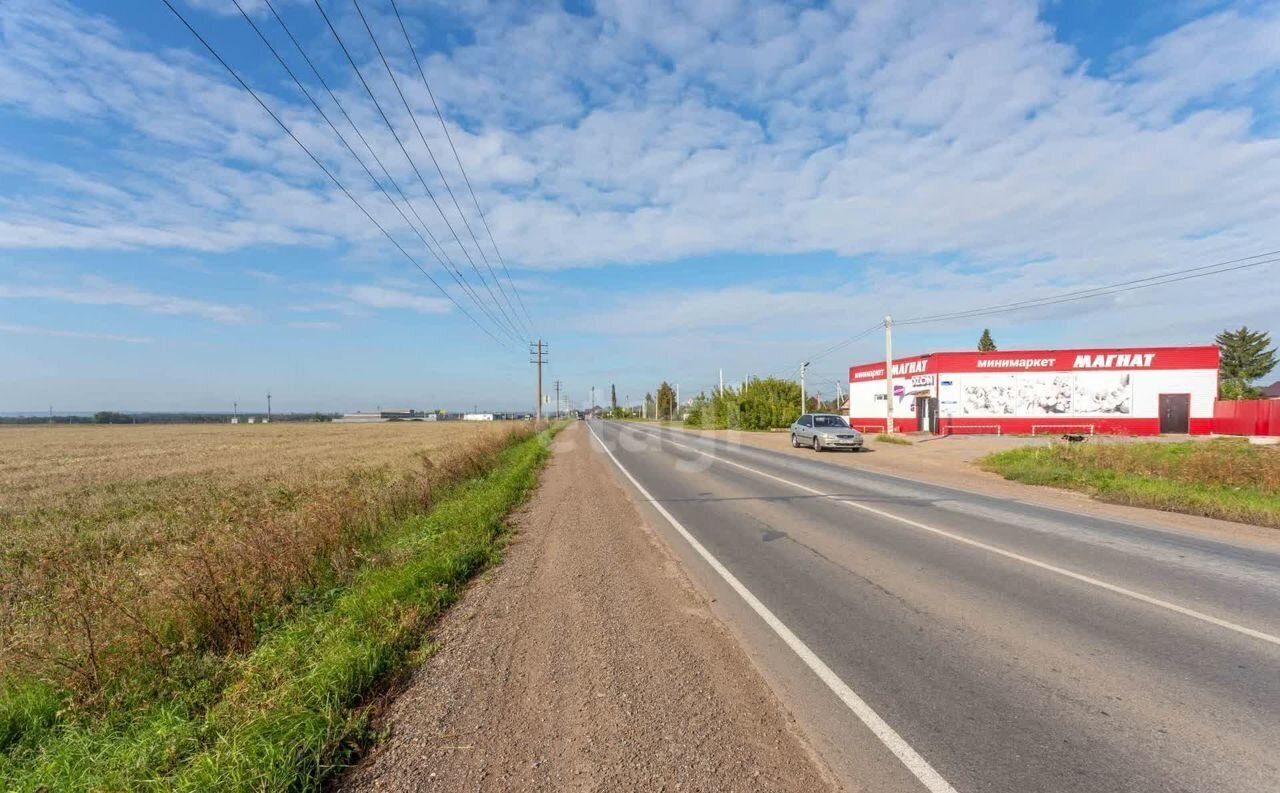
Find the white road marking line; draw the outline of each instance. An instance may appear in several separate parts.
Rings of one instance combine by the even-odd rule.
[[[782,640],[875,735],[931,793],[956,793],[954,788],[857,694],[687,530],[668,510],[653,497],[621,463],[588,422],[589,431],[615,465],[648,502],[673,526],[690,545]]]
[[[667,436],[645,433],[679,447],[812,494],[824,497],[838,503],[908,525],[921,530],[1007,558],[1028,564],[1038,568],[1198,620],[1276,645],[1280,645],[1280,637],[1207,614],[1173,603],[1014,552],[903,517],[860,503],[839,498],[799,483],[726,459],[678,442]]]

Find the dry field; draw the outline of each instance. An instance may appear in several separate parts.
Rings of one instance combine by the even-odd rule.
[[[0,427],[0,680],[36,677],[72,690],[85,700],[114,696],[138,665],[163,670],[187,657],[242,653],[253,646],[262,630],[335,584],[361,563],[366,547],[395,519],[430,506],[436,489],[481,470],[522,424],[449,422],[358,425],[329,424]]]

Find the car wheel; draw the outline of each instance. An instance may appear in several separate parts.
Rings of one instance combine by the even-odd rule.
[[[812,449],[816,452],[820,452],[823,450],[820,438],[818,435],[814,435],[812,442]]]
[[[792,448],[797,448],[801,445],[798,441],[797,436],[792,432],[790,439]]]

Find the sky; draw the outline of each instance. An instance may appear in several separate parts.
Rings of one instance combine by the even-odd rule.
[[[752,2],[395,0],[432,92],[420,76],[389,0],[358,0],[369,29],[350,0],[319,0],[355,64],[353,69],[313,0],[271,2],[319,73],[313,73],[264,0],[239,3],[352,147],[349,151],[230,0],[172,0],[177,8],[288,128],[287,134],[159,0],[4,0],[0,15],[0,411],[264,409],[268,390],[278,411],[420,408],[532,410],[535,386],[527,340],[549,342],[548,384],[559,380],[573,405],[609,393],[636,402],[664,380],[680,384],[682,397],[751,375],[787,375],[811,358],[810,387],[829,396],[850,366],[883,356],[883,337],[874,332],[822,357],[816,354],[890,316],[907,318],[1056,294],[1280,249],[1280,3],[1168,2]],[[972,348],[986,326],[1001,348],[1207,344],[1222,328],[1249,325],[1280,334],[1276,265],[1035,310],[897,329],[895,353]]]

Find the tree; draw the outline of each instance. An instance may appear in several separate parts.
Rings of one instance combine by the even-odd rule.
[[[656,413],[658,418],[663,419],[671,419],[675,410],[675,395],[673,387],[668,383],[664,381],[660,385],[657,390],[656,399]]]
[[[1277,366],[1277,350],[1271,346],[1271,338],[1267,332],[1253,331],[1243,326],[1235,331],[1225,330],[1217,336],[1215,340],[1220,350],[1220,397],[1226,399],[1252,399],[1261,397],[1260,390],[1251,386],[1253,382],[1269,374]]]
[[[984,328],[977,347],[979,352],[993,352],[997,351],[997,346],[992,337],[989,329]]]
[[[656,403],[654,397],[651,393],[646,393],[644,399],[644,415],[650,417],[654,417],[657,415],[656,408]]]
[[[616,385],[611,384],[611,409],[613,414],[616,415],[618,410],[618,406],[616,392]]]

